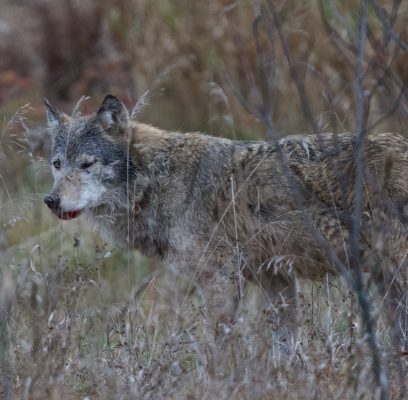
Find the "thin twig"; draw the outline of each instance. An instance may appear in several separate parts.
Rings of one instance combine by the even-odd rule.
[[[296,68],[284,34],[283,34],[281,22],[277,13],[275,10],[272,10],[273,20],[278,33],[282,48],[284,52],[289,68],[293,80],[296,86],[300,100],[303,112],[307,120],[311,126],[315,134],[319,133],[319,129],[317,125],[313,116],[305,90],[305,77],[302,79],[297,68]]]
[[[355,163],[354,206],[352,214],[352,228],[350,238],[351,260],[354,273],[354,280],[355,290],[361,310],[363,322],[365,326],[367,337],[373,356],[373,368],[378,387],[380,388],[380,394],[382,399],[388,399],[388,383],[379,352],[374,326],[370,310],[370,305],[367,291],[363,284],[361,264],[360,247],[361,222],[363,194],[364,166],[364,144],[367,132],[366,128],[365,107],[362,66],[363,66],[367,33],[367,28],[368,0],[361,0],[360,5],[358,40],[355,67],[355,82],[354,86],[356,105],[356,124],[357,138],[355,152]]]

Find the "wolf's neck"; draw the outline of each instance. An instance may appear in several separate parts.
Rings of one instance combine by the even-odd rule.
[[[118,243],[140,249],[146,254],[164,256],[168,250],[167,238],[165,234],[168,230],[168,226],[163,226],[165,219],[160,217],[159,206],[164,200],[159,198],[166,184],[169,166],[169,151],[171,143],[178,134],[173,134],[148,125],[132,122],[132,134],[129,145],[129,168],[128,173],[129,179],[123,193],[117,197],[117,202],[112,203],[113,208],[100,208],[98,222],[110,232]]]

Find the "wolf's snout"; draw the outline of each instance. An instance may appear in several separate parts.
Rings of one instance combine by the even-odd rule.
[[[59,196],[58,196],[54,194],[50,194],[46,196],[45,195],[44,201],[47,206],[52,210],[56,210],[59,208],[60,200]]]

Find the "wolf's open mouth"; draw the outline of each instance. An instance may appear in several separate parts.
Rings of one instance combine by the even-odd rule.
[[[68,220],[75,218],[80,214],[82,210],[77,210],[69,211],[65,212],[60,209],[58,209],[55,213],[59,219]]]

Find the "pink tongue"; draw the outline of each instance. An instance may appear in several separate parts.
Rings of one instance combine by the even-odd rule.
[[[58,218],[65,220],[69,220],[77,217],[81,212],[81,210],[74,210],[76,211],[60,212],[58,214]]]

